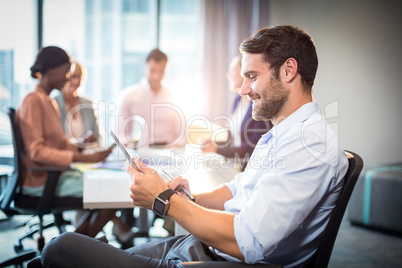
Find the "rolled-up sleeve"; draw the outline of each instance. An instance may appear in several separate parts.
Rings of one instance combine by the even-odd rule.
[[[237,174],[232,181],[229,182],[224,184],[225,185],[229,188],[232,194],[232,196],[236,196],[237,190],[238,187],[241,179],[243,175],[243,173],[239,173],[241,174]]]

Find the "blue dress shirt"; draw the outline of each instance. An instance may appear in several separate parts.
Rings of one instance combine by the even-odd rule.
[[[330,213],[336,202],[343,185],[343,179],[348,167],[348,160],[343,150],[338,144],[338,139],[328,124],[325,118],[320,114],[317,103],[313,102],[304,105],[273,128],[259,140],[245,171],[235,177],[233,181],[226,184],[231,191],[233,198],[225,203],[225,211],[234,213],[234,227],[235,237],[242,253],[247,263],[265,262],[281,264],[287,267],[297,267],[309,260],[317,249],[320,243],[321,234],[327,225]],[[218,252],[222,256],[229,260],[235,260],[231,256]]]

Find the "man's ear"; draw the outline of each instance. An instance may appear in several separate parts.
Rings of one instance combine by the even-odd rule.
[[[298,72],[298,65],[297,61],[293,58],[288,58],[283,64],[281,70],[282,68],[281,76],[282,74],[281,81],[288,82],[292,82],[295,78]]]

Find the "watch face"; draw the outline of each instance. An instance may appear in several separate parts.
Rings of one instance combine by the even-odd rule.
[[[156,199],[153,205],[153,211],[161,216],[164,216],[165,204],[159,200]]]

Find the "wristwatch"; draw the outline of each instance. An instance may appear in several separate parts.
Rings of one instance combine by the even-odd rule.
[[[174,190],[170,189],[168,189],[166,190],[155,197],[153,204],[152,209],[158,216],[162,217],[166,216],[167,213],[169,209],[170,204],[169,201],[170,197],[174,194],[177,194]]]

